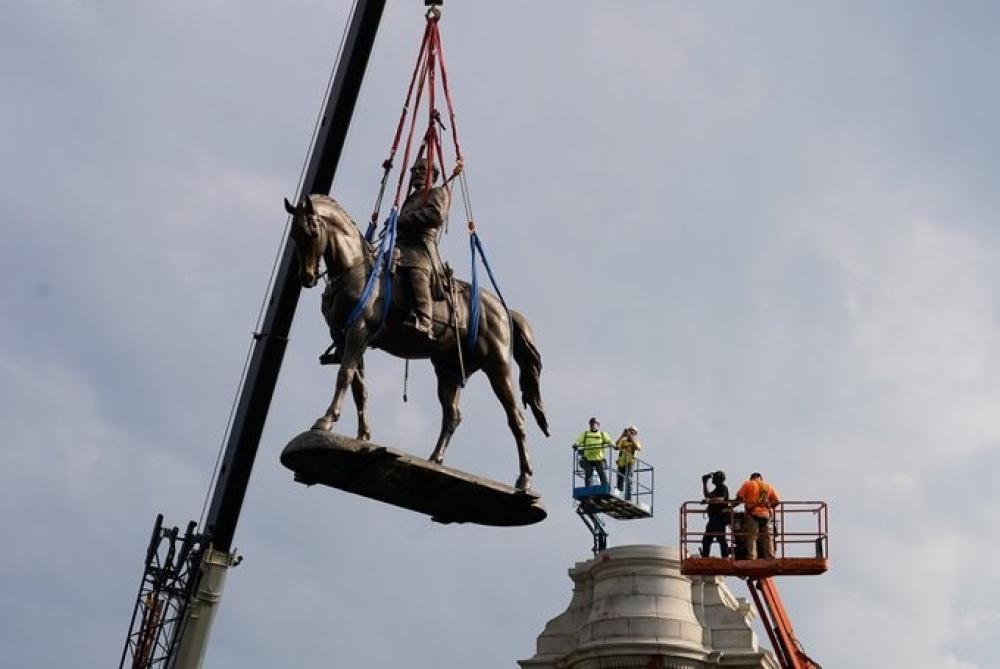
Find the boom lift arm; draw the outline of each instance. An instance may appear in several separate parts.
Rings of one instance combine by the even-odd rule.
[[[820,665],[810,658],[804,651],[794,632],[790,619],[785,609],[775,582],[770,576],[762,578],[747,578],[746,582],[780,665],[784,669],[823,669]]]

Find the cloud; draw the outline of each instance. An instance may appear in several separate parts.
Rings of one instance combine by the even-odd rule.
[[[246,559],[230,576],[208,657],[213,667],[300,664],[447,666],[466,656],[493,667],[530,655],[536,634],[570,597],[565,568],[588,555],[589,540],[568,499],[569,442],[595,412],[610,430],[637,422],[660,486],[654,520],[611,524],[612,543],[676,543],[676,505],[699,492],[697,475],[721,467],[734,479],[758,467],[788,496],[831,501],[832,569],[826,576],[781,584],[801,640],[824,665],[984,668],[997,651],[990,634],[997,588],[976,566],[997,551],[997,512],[977,496],[1000,485],[997,326],[996,92],[987,83],[997,61],[988,15],[895,6],[765,9],[646,4],[625,13],[596,3],[446,7],[445,39],[478,222],[505,295],[533,324],[545,364],[541,387],[555,435],[548,441],[529,428],[536,483],[551,514],[541,526],[508,531],[444,526],[338,492],[296,485],[276,460],[282,446],[323,411],[333,390],[333,373],[315,358],[329,343],[315,291],[303,293],[236,540]],[[280,198],[291,195],[347,8],[309,1],[274,8],[184,3],[152,11],[93,3],[55,14],[49,6],[14,8],[0,27],[1,77],[16,94],[0,113],[6,155],[0,197],[8,227],[0,255],[0,416],[6,434],[0,456],[0,516],[19,536],[14,549],[0,552],[0,638],[16,666],[95,665],[119,655],[151,521],[162,510],[175,525],[197,516],[285,218]],[[390,2],[333,192],[360,221],[370,212],[421,23],[420,10]],[[439,426],[433,376],[427,363],[411,363],[408,404],[400,403],[403,363],[373,351],[366,359],[376,440],[415,453],[429,453]],[[513,442],[487,383],[474,378],[462,395],[464,421],[447,456],[449,464],[509,482],[517,474]],[[442,247],[450,263],[467,273],[466,237],[458,215]],[[70,630],[65,644],[45,644],[44,629]]]

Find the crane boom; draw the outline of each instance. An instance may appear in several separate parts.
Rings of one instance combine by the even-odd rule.
[[[241,390],[233,423],[204,527],[216,551],[230,550],[256,453],[282,362],[288,335],[301,289],[297,276],[297,261],[293,244],[287,239],[260,331],[256,334],[246,378]],[[299,194],[299,198],[316,193],[329,193],[333,181],[386,0],[358,0],[344,46]]]
[[[163,571],[155,552],[161,538],[177,531],[163,530],[158,517],[146,562],[146,571],[133,618],[133,628],[129,632],[121,665],[141,669],[157,665],[175,669],[196,669],[202,666],[209,634],[229,567],[239,562],[231,546],[285,351],[288,336],[301,289],[293,243],[286,239],[259,333],[255,333],[246,374],[242,382],[233,421],[216,480],[202,533],[188,542],[199,549],[191,553],[190,581],[174,588],[174,593],[162,594],[162,590],[146,586],[150,575]],[[384,8],[386,0],[356,0],[341,52],[298,196],[330,192]],[[162,660],[155,659],[149,640],[162,637],[161,632],[149,625],[163,626],[164,617],[156,613],[163,608],[166,596],[185,600],[183,619],[176,622],[164,647]]]
[[[201,580],[179,633],[176,662],[167,665],[177,669],[196,669],[202,665],[209,633],[228,569],[237,559],[232,550],[232,543],[259,443],[282,362],[301,287],[297,277],[297,262],[293,243],[288,239],[278,268],[260,332],[256,334],[246,377],[242,386],[232,427],[205,523],[209,544],[203,558]],[[337,168],[386,0],[358,0],[347,34],[298,198],[315,193],[329,193]]]

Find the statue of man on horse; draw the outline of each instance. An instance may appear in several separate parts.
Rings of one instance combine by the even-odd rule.
[[[510,352],[518,366],[521,403],[530,409],[541,430],[548,437],[548,426],[540,393],[541,360],[528,320],[515,310],[508,311],[496,295],[482,290],[478,324],[473,341],[469,342],[471,285],[451,278],[451,288],[434,301],[434,283],[441,266],[437,251],[437,237],[448,212],[448,193],[444,187],[427,188],[438,176],[425,165],[414,165],[411,193],[401,208],[397,219],[400,254],[394,293],[409,292],[406,306],[384,294],[382,281],[368,282],[377,265],[375,255],[350,216],[334,199],[324,195],[310,195],[294,206],[286,200],[285,209],[294,216],[290,233],[300,261],[300,279],[304,287],[313,287],[319,279],[321,259],[326,267],[327,287],[322,300],[322,311],[339,350],[340,365],[333,399],[324,415],[315,421],[312,429],[329,430],[339,418],[346,389],[353,387],[359,415],[359,438],[370,439],[363,381],[363,353],[372,346],[404,359],[430,359],[437,377],[437,395],[442,408],[441,429],[430,460],[440,464],[461,417],[457,400],[466,377],[482,369],[504,410],[517,448],[520,473],[514,486],[527,490],[532,472],[527,452],[525,422],[512,385]]]

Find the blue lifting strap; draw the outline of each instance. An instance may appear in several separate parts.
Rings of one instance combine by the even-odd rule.
[[[358,301],[346,320],[340,332],[340,340],[353,325],[367,307],[379,277],[383,278],[383,287],[382,291],[383,305],[380,326],[386,320],[392,297],[392,279],[389,271],[396,242],[396,223],[398,216],[398,209],[393,207],[385,224],[381,236],[381,241],[376,256],[375,263],[367,279]]]
[[[479,284],[476,259],[477,251],[489,276],[494,289],[500,300],[510,322],[510,312],[505,300],[499,288],[484,251],[477,232],[473,230],[470,235],[471,273],[472,279],[470,297],[470,312],[466,343],[466,347],[471,355],[478,335],[479,323],[481,315],[481,299],[479,291]]]

